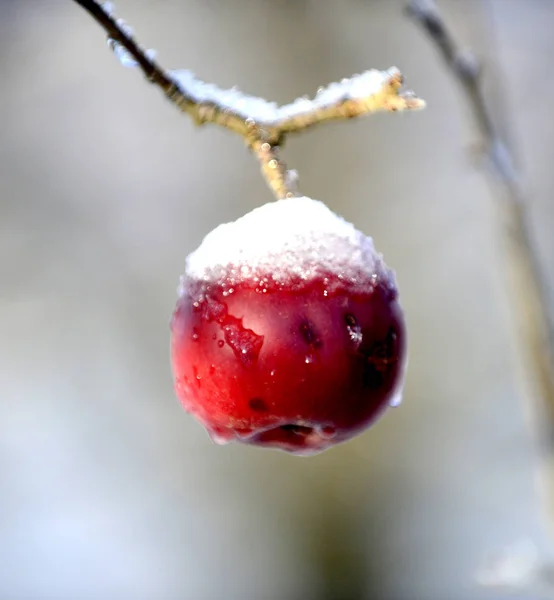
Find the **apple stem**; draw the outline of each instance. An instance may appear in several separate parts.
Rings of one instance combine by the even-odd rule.
[[[164,70],[154,59],[154,51],[144,49],[135,41],[132,31],[124,21],[115,17],[113,4],[96,0],[73,0],[88,12],[107,33],[109,45],[124,66],[140,68],[148,80],[159,87],[170,101],[181,111],[189,115],[197,125],[213,123],[239,134],[260,161],[262,174],[277,199],[299,196],[295,177],[280,158],[277,152],[288,134],[301,132],[324,122],[349,119],[381,111],[391,112],[424,108],[425,103],[409,91],[402,91],[403,77],[395,67],[383,71],[371,70],[319,89],[315,97],[311,100],[305,97],[283,106],[244,94],[235,88],[226,90],[199,80],[188,70]]]

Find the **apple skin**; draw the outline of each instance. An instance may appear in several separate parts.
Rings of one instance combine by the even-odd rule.
[[[331,272],[297,286],[264,286],[262,276],[252,280],[207,282],[185,277],[171,323],[171,359],[176,393],[184,408],[202,423],[214,441],[220,443],[235,441],[259,446],[276,448],[299,455],[315,454],[354,437],[369,427],[389,405],[396,405],[401,391],[406,359],[406,329],[393,278],[376,279],[363,285],[349,285]]]

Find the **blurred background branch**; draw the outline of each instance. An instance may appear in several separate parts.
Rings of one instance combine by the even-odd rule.
[[[412,0],[407,6],[407,12],[422,28],[439,52],[447,68],[454,76],[467,101],[480,136],[484,155],[493,179],[491,185],[499,197],[498,207],[503,247],[506,255],[505,262],[512,291],[510,296],[513,303],[512,313],[515,323],[516,344],[524,369],[522,373],[526,384],[525,395],[531,405],[541,456],[541,491],[545,505],[549,532],[554,535],[554,338],[543,269],[536,252],[533,231],[528,218],[529,200],[523,189],[515,165],[512,152],[495,123],[494,108],[490,106],[482,87],[482,74],[485,67],[470,49],[461,49],[433,0]]]

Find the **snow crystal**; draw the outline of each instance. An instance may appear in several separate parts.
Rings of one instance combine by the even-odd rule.
[[[383,279],[394,286],[393,273],[387,269],[380,255],[376,251],[372,240],[333,212],[324,203],[305,197],[274,201],[257,208],[233,222],[220,225],[208,234],[196,251],[188,256],[180,293],[188,280],[212,283],[235,278],[237,283],[245,278],[251,280],[257,276],[271,279],[270,284],[281,285],[293,280],[308,282],[330,275],[349,283],[365,284]]]
[[[168,71],[179,89],[198,103],[213,103],[233,111],[247,118],[268,123],[276,121],[279,114],[279,106],[274,102],[269,102],[261,98],[246,95],[236,88],[228,89],[222,89],[214,84],[204,82],[196,78],[193,72],[186,70]]]
[[[125,67],[130,68],[137,67],[138,63],[135,59],[122,44],[118,42],[111,38],[108,38],[107,42],[110,47],[114,53],[119,62]]]
[[[123,66],[129,68],[133,68],[137,67],[139,63],[136,60],[126,48],[119,42],[112,38],[108,38],[107,43],[110,46],[116,57]],[[153,61],[156,55],[156,50],[152,49],[148,49],[143,53],[148,60]]]
[[[103,2],[101,6],[105,14],[109,16],[113,16],[115,12],[115,5],[111,2]]]

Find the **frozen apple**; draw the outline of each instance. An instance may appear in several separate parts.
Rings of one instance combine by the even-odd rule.
[[[176,392],[184,408],[203,424],[214,441],[221,443],[233,441],[285,450],[297,454],[314,454],[353,437],[371,425],[387,406],[397,404],[402,390],[406,351],[405,328],[393,272],[387,268],[371,240],[320,202],[305,197],[279,200],[256,209],[236,221],[218,227],[206,236],[199,248],[188,257],[171,326],[171,357]]]

